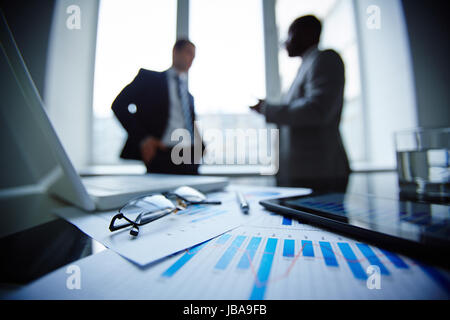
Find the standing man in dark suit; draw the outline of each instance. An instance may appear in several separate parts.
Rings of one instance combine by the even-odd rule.
[[[339,126],[343,104],[345,77],[345,71],[343,62],[340,56],[333,50],[320,51],[318,47],[322,26],[320,21],[315,16],[303,16],[295,20],[290,26],[286,48],[290,57],[302,57],[302,63],[295,79],[281,104],[274,104],[262,100],[250,109],[265,115],[266,121],[280,125],[280,168],[277,176],[278,184],[282,186],[305,187],[311,188],[316,191],[345,191],[347,185],[350,168],[339,130]]]
[[[142,160],[147,168],[147,172],[158,173],[185,174],[197,174],[199,159],[194,159],[193,136],[197,133],[194,123],[195,117],[193,96],[188,92],[187,83],[187,73],[191,66],[195,56],[195,45],[187,39],[181,39],[175,43],[172,53],[173,64],[166,72],[158,72],[141,69],[133,81],[123,89],[112,104],[112,110],[128,134],[128,138],[122,151],[121,158],[128,159]],[[174,164],[171,157],[172,149],[178,142],[171,139],[172,132],[177,129],[186,129],[191,137],[191,163]]]

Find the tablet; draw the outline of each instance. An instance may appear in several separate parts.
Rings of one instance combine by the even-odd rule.
[[[261,205],[271,211],[296,218],[302,222],[313,224],[346,234],[388,249],[443,265],[449,268],[450,238],[450,206],[442,204],[436,204],[421,202],[406,201],[381,197],[367,194],[347,193],[341,193],[323,194],[313,193],[308,195],[259,201]]]

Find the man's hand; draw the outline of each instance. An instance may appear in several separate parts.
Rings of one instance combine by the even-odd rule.
[[[142,159],[146,164],[150,163],[153,158],[154,158],[156,154],[158,149],[165,150],[167,149],[165,145],[159,140],[153,137],[146,137],[140,144],[141,155]]]
[[[261,108],[262,106],[265,102],[265,100],[258,99],[259,101],[256,105],[252,106],[250,106],[250,108],[251,110],[256,112],[261,113]]]

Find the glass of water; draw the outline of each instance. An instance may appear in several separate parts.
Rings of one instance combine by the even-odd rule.
[[[440,128],[438,129],[417,129],[408,131],[404,131],[395,133],[395,142],[397,162],[397,170],[398,174],[400,191],[401,195],[427,200],[438,200],[446,202],[450,201],[450,169],[449,165],[450,159],[449,153],[450,147],[450,128]]]

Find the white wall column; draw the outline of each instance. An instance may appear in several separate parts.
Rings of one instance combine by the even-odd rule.
[[[395,167],[395,151],[393,137],[393,133],[400,130],[417,127],[416,100],[413,79],[413,75],[408,37],[401,4],[399,0],[354,0],[357,33],[360,57],[361,77],[361,91],[364,96],[364,110],[368,148],[367,152],[369,162],[374,165],[384,167]]]
[[[264,36],[265,64],[265,71],[266,97],[269,100],[278,100],[281,96],[281,88],[279,72],[278,53],[279,55],[278,40],[278,34],[276,22],[276,15],[275,10],[276,0],[262,0],[263,14]]]
[[[89,164],[91,152],[93,88],[97,27],[99,4],[99,0],[61,0],[56,2],[55,6],[52,29],[50,35],[44,100],[47,106],[48,113],[58,135],[75,168],[80,169]]]
[[[177,22],[176,35],[177,39],[182,38],[189,38],[189,0],[178,0],[177,3]]]

